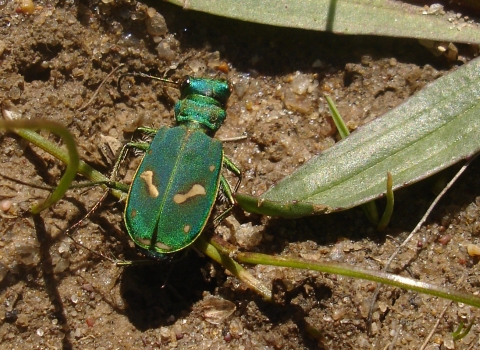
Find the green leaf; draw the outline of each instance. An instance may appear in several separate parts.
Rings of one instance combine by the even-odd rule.
[[[423,8],[397,1],[383,0],[312,0],[308,1],[288,0],[244,0],[240,1],[224,0],[168,0],[172,3],[188,9],[236,19],[270,25],[357,35],[375,35],[424,39],[438,41],[472,43],[480,43],[480,29],[476,23],[467,23],[449,15],[435,12],[431,13]]]
[[[237,196],[237,201],[248,210],[269,215],[295,217],[350,208],[379,197],[385,193],[387,172],[393,175],[393,190],[414,183],[480,151],[480,59],[476,59],[451,73],[439,79],[399,106],[385,115],[362,127],[348,137],[314,158],[256,199],[248,196]],[[305,208],[303,212],[296,211],[293,215],[288,209],[292,206]]]

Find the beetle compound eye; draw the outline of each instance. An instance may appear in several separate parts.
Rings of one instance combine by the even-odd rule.
[[[180,89],[182,91],[188,90],[189,87],[191,82],[191,77],[189,76],[187,76],[183,81],[181,84]]]

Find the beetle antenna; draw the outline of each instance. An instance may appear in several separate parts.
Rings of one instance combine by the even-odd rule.
[[[169,84],[173,85],[178,89],[180,85],[180,83],[172,80],[155,76],[140,72],[128,72],[119,76],[119,78],[117,82],[117,86],[119,87],[122,79],[128,76],[140,77],[147,78],[163,82]]]

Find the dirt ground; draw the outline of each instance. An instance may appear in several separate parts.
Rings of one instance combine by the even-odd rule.
[[[240,192],[258,195],[313,156],[336,143],[337,134],[323,96],[331,95],[351,129],[373,120],[458,65],[433,55],[415,40],[369,37],[340,36],[243,23],[192,12],[161,2],[145,3],[133,0],[49,1],[35,1],[33,12],[13,1],[0,1],[0,102],[11,102],[24,117],[56,120],[67,126],[76,138],[82,159],[106,174],[112,169],[112,160],[104,150],[104,140],[129,140],[136,126],[173,126],[173,105],[179,96],[175,88],[149,79],[126,77],[118,89],[117,80],[123,72],[143,72],[178,80],[187,75],[228,78],[233,87],[226,122],[216,135],[219,139],[247,135],[245,140],[225,143],[225,152],[244,172]],[[257,266],[247,268],[255,276],[281,292],[274,303],[265,302],[217,264],[193,250],[173,264],[154,263],[120,268],[73,243],[62,232],[82,217],[101,196],[101,189],[73,189],[56,205],[34,218],[28,211],[32,204],[48,196],[49,190],[31,185],[55,186],[65,167],[52,157],[11,134],[0,133],[0,172],[28,184],[1,178],[0,261],[0,349],[386,349],[392,344],[395,349],[418,349],[436,322],[440,321],[426,349],[480,349],[479,309],[420,294],[383,286],[374,310],[371,335],[367,335],[367,313],[376,283],[309,271]],[[238,208],[214,231],[241,249],[278,255],[328,259],[376,270],[381,269],[401,240],[409,234],[432,201],[435,181],[430,179],[396,193],[396,208],[388,231],[376,233],[358,208],[333,215],[290,220],[246,214]],[[438,206],[426,224],[398,258],[393,270],[405,276],[478,294],[478,260],[467,255],[466,245],[480,243],[480,164],[477,160]],[[75,234],[76,239],[90,249],[108,256],[140,260],[122,224],[123,205],[111,197]],[[453,343],[452,330],[471,321],[475,322],[467,337]],[[101,88],[92,103],[82,110],[106,76],[121,64],[126,65]],[[130,182],[139,159],[132,157],[123,177]],[[468,60],[474,56],[472,47],[459,45],[460,54]],[[41,132],[60,145],[58,137]]]

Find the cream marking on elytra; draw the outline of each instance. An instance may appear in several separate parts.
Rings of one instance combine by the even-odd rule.
[[[215,165],[210,165],[209,168],[209,169],[212,173],[215,169]]]
[[[140,177],[143,181],[144,180],[147,186],[150,197],[156,198],[159,194],[159,192],[156,186],[154,185],[153,184],[153,172],[149,170],[144,172],[140,175]]]
[[[184,202],[188,199],[195,196],[201,195],[205,195],[206,193],[205,188],[202,186],[198,184],[194,184],[190,190],[185,194],[176,194],[173,198],[174,202],[178,204],[180,204]]]
[[[155,245],[156,247],[161,249],[164,250],[168,250],[166,251],[172,250],[172,247],[160,242],[157,242]],[[149,247],[151,244],[152,243],[151,240],[147,239],[138,239],[138,242],[142,244],[147,247]]]
[[[191,226],[189,225],[185,225],[183,229],[186,234],[191,230]]]
[[[157,242],[156,245],[158,248],[165,250],[172,250],[172,247],[160,242]]]
[[[141,244],[145,246],[149,246],[151,242],[152,241],[148,239],[144,239],[140,238],[136,240]]]

